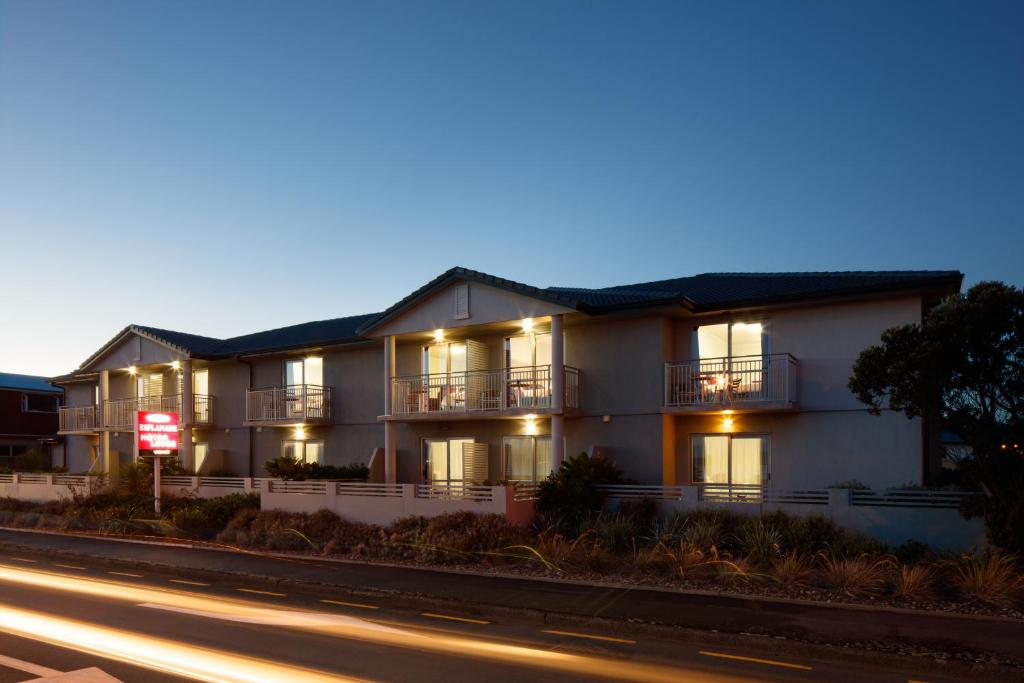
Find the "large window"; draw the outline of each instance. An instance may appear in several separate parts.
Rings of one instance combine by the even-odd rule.
[[[695,337],[697,356],[701,361],[716,359],[760,356],[765,353],[765,324],[760,322],[736,322],[697,326]]]
[[[550,404],[551,388],[551,372],[550,367],[552,360],[551,333],[538,333],[507,337],[505,341],[505,358],[508,386],[507,403],[509,407],[522,408],[546,407]]]
[[[324,442],[320,440],[302,441],[292,440],[290,441],[284,441],[282,451],[284,456],[293,458],[302,463],[313,463],[324,464],[325,457],[324,448]]]
[[[691,436],[694,483],[719,484],[733,486],[763,486],[767,476],[769,438],[763,435],[748,435],[706,434]]]
[[[56,395],[42,394],[26,393],[22,395],[22,412],[58,413],[59,399]]]
[[[503,438],[504,465],[505,479],[509,481],[530,482],[540,482],[552,472],[551,436],[508,436]]]
[[[323,359],[319,357],[307,357],[303,359],[294,359],[285,361],[285,404],[287,416],[295,418],[310,417],[323,417],[325,410],[324,392],[322,388],[323,382]]]
[[[285,361],[285,384],[289,386],[304,385],[302,384],[323,386],[323,357],[308,357],[303,359],[294,359]]]
[[[474,443],[474,438],[426,439],[423,443],[423,481],[432,484],[457,484],[463,482],[465,466],[464,459],[464,446]]]

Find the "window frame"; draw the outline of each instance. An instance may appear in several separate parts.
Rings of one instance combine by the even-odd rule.
[[[420,437],[420,476],[421,484],[428,485],[451,485],[453,481],[451,474],[451,458],[450,447],[452,441],[468,441],[472,443],[485,443],[480,441],[474,436],[444,436],[440,437]],[[446,454],[446,470],[448,477],[446,480],[432,481],[429,475],[427,452],[426,446],[428,442],[445,442],[447,447]],[[463,481],[461,478],[456,481]]]
[[[550,434],[538,434],[534,435],[524,434],[503,435],[501,438],[502,476],[505,481],[512,481],[533,484],[539,483],[551,473],[550,471],[542,478],[538,478],[538,440],[545,440],[552,444],[553,440]],[[514,439],[532,440],[531,473],[531,479],[513,479],[510,475],[509,458],[509,454],[506,449],[507,442]]]
[[[326,447],[324,439],[284,439],[281,443],[281,455],[283,458],[286,454],[288,444],[301,444],[302,456],[299,460],[300,464],[306,464],[308,461],[306,453],[306,447],[308,443],[319,444],[324,457],[324,464],[326,464]]]
[[[700,353],[700,346],[698,342],[698,328],[719,325],[727,325],[727,356],[709,356],[708,359],[717,358],[731,359],[749,357],[747,356],[736,356],[733,352],[733,326],[737,324],[758,324],[762,325],[761,338],[761,357],[770,356],[772,352],[771,320],[767,317],[754,317],[750,318],[709,321],[701,322],[694,325],[691,331],[691,357],[695,360],[702,360]]]
[[[706,484],[731,487],[740,485],[732,483],[733,476],[732,443],[734,438],[759,438],[763,440],[763,449],[761,467],[762,488],[766,488],[771,480],[771,432],[694,432],[689,434],[690,481],[695,485]],[[695,476],[696,462],[694,447],[695,438],[708,437],[728,437],[728,483],[710,483],[706,481],[698,481]]]
[[[21,395],[21,412],[35,414],[58,414],[60,407],[60,396],[56,394],[52,394],[41,392],[23,391]],[[29,395],[52,398],[54,402],[54,410],[39,410],[29,408]]]

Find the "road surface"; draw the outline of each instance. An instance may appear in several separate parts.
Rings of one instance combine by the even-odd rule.
[[[443,683],[525,681],[728,681],[963,681],[962,673],[938,676],[910,657],[905,668],[867,658],[859,665],[809,658],[797,647],[790,656],[752,646],[740,638],[633,634],[628,631],[595,630],[584,625],[547,625],[511,618],[484,618],[460,612],[458,604],[429,611],[359,600],[337,600],[304,593],[247,586],[229,579],[217,580],[146,570],[122,570],[85,559],[58,559],[41,553],[5,551],[0,557],[0,682],[30,680],[94,667],[89,680],[154,681],[191,680],[244,681],[419,681]]]

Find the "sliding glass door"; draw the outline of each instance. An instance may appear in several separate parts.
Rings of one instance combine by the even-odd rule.
[[[503,445],[505,464],[505,479],[511,481],[535,483],[543,481],[552,471],[551,442],[550,436],[508,436],[503,438]]]
[[[453,438],[449,439],[425,439],[423,443],[423,478],[426,483],[440,485],[462,484],[464,477],[464,466],[463,445],[475,443],[473,438]]]
[[[763,487],[767,478],[768,452],[769,438],[762,435],[743,435],[707,434],[705,435],[692,435],[693,483],[722,485],[731,488],[736,487],[740,489],[758,487]]]

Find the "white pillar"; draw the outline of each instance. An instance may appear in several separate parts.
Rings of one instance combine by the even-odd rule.
[[[384,337],[384,416],[392,415],[393,401],[392,392],[396,361],[396,343],[394,335]],[[384,441],[384,460],[385,482],[391,484],[397,483],[397,458],[396,425],[390,421],[385,421],[384,426],[385,430]]]
[[[384,464],[385,474],[385,483],[392,484],[397,483],[396,431],[396,424],[391,421],[384,422],[385,432],[385,441],[384,450],[385,460]]]
[[[552,467],[556,472],[561,466],[564,460],[565,451],[564,440],[564,416],[556,413],[551,416],[551,433]]]
[[[564,360],[564,339],[563,318],[561,314],[551,315],[551,362],[552,384],[552,412],[558,414],[563,412],[565,391]]]
[[[99,372],[98,389],[97,423],[99,435],[99,457],[103,471],[112,479],[118,477],[118,463],[114,462],[110,447],[110,432],[106,430],[106,403],[109,399],[109,370],[103,370]]]
[[[190,471],[194,471],[192,436],[192,425],[194,421],[194,404],[193,385],[192,364],[190,359],[186,359],[181,362],[181,389],[180,420],[182,427],[179,437],[179,447],[178,456],[183,467]]]
[[[551,433],[552,465],[555,470],[559,469],[563,462],[565,454],[564,433],[564,419],[563,415],[565,390],[564,357],[564,337],[563,318],[561,314],[551,315],[551,345],[552,401]]]

